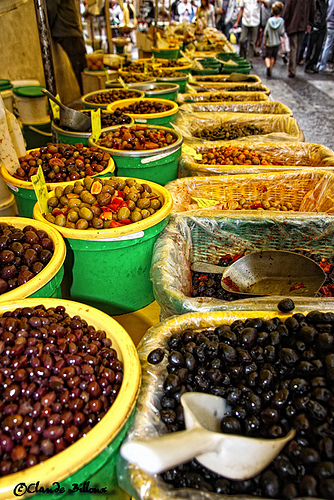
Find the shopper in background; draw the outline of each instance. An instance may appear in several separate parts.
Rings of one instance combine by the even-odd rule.
[[[195,11],[193,6],[190,1],[191,0],[184,0],[179,4],[178,8],[179,20],[181,23],[185,21],[190,23],[194,20],[195,16]]]
[[[110,8],[109,9],[110,21],[112,29],[112,33],[113,37],[117,37],[118,35],[118,26],[122,23],[123,19],[123,12],[120,6],[117,1],[118,0],[111,0]]]
[[[272,12],[273,16],[269,18],[267,22],[264,30],[263,39],[265,51],[265,61],[266,67],[267,77],[271,76],[273,67],[275,63],[278,53],[278,49],[281,41],[281,37],[283,37],[285,32],[284,21],[281,15],[283,11],[284,5],[280,2],[275,2],[272,7]]]
[[[182,3],[181,0],[174,0],[174,1],[171,5],[171,19],[176,22],[179,22],[180,18],[179,17],[179,7],[181,4]]]
[[[314,22],[310,35],[306,56],[305,65],[305,73],[318,73],[316,66],[318,62],[323,44],[326,34],[326,20],[328,5],[328,0],[316,0],[316,10]]]
[[[237,19],[232,27],[237,28],[241,19],[242,19],[242,29],[239,42],[240,44],[240,56],[244,58],[251,64],[255,48],[255,43],[257,39],[258,30],[260,23],[260,17],[261,5],[263,4],[268,8],[268,0],[240,0],[240,8]],[[247,45],[247,40],[248,42],[248,48]]]
[[[264,46],[263,38],[264,30],[266,26],[268,19],[271,17],[272,13],[272,6],[275,2],[277,0],[268,0],[268,7],[267,7],[263,4],[261,5],[260,14],[260,25],[259,27],[257,40],[255,46],[256,46],[255,50],[255,54],[262,55],[264,55],[264,49],[263,44]]]
[[[289,37],[290,46],[290,50],[288,70],[288,75],[291,79],[295,77],[298,58],[306,31],[310,32],[314,21],[315,11],[315,0],[287,0],[285,6],[283,16],[285,23],[286,31]]]
[[[329,0],[327,15],[327,34],[326,39],[320,60],[318,66],[318,71],[325,73],[333,73],[333,70],[327,68],[327,63],[330,56],[334,47],[334,0]]]
[[[227,38],[229,39],[230,35],[230,31],[232,28],[234,23],[236,22],[240,8],[240,0],[229,0],[229,2],[226,13],[225,19],[225,23],[224,32]]]
[[[201,20],[203,24],[204,27],[209,27],[214,28],[215,26],[215,13],[213,5],[211,4],[209,0],[201,0],[201,3],[197,10],[196,19],[197,20]]]
[[[83,88],[81,74],[86,66],[86,57],[85,59],[86,50],[81,27],[79,13],[75,0],[47,0],[46,3],[49,26],[53,40],[61,46],[68,56],[75,75],[79,85],[81,94],[83,94]]]
[[[224,30],[226,12],[228,7],[229,1],[230,0],[215,0],[214,5],[215,8],[216,26],[217,29],[223,32]]]

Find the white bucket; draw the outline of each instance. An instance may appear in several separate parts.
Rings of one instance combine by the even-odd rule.
[[[0,92],[2,98],[4,102],[4,104],[7,110],[13,113],[13,91],[10,89],[6,90],[4,90]]]
[[[0,217],[9,216],[14,216],[18,215],[17,206],[16,208],[15,198],[13,194],[10,194],[9,198],[6,202],[0,203]]]
[[[14,97],[15,101],[18,111],[20,120],[24,123],[36,124],[41,123],[45,123],[49,118],[47,111],[47,97],[40,93],[40,86],[25,86],[14,88]]]

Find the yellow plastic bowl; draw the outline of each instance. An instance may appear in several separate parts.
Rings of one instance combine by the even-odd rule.
[[[144,102],[157,102],[163,104],[168,104],[173,107],[169,110],[164,112],[156,113],[141,114],[127,113],[126,114],[133,118],[135,122],[139,123],[143,123],[144,120],[148,120],[148,124],[151,119],[158,119],[168,117],[175,115],[178,111],[178,104],[172,101],[166,99],[152,98],[145,98],[141,99],[128,99],[120,101],[116,101],[108,105],[107,110],[110,111],[114,111],[117,109],[121,109],[135,103]]]
[[[114,90],[120,90],[118,89],[112,89],[108,89],[100,90],[89,93],[81,97],[81,101],[85,108],[86,109],[95,109],[99,108],[103,109],[107,109],[108,104],[99,104],[92,102],[88,101],[87,99],[97,94],[108,93],[113,91]],[[144,97],[145,93],[138,90],[132,89],[128,90],[137,94],[138,98]]]
[[[39,221],[22,217],[2,217],[0,220],[0,224],[3,223],[9,224],[21,229],[28,225],[33,225],[36,229],[44,230],[49,236],[52,239],[54,247],[54,252],[50,261],[40,273],[26,283],[20,286],[15,289],[0,295],[0,303],[7,303],[8,301],[15,300],[24,299],[31,296],[43,287],[54,278],[61,268],[64,262],[66,254],[66,246],[64,241],[57,229],[52,227],[44,221]]]
[[[145,219],[122,227],[103,229],[93,229],[83,230],[61,227],[46,221],[42,214],[38,203],[35,204],[33,212],[34,217],[37,221],[41,221],[49,227],[52,226],[66,238],[85,240],[96,240],[111,239],[129,235],[145,230],[154,226],[166,218],[171,212],[173,201],[171,194],[162,186],[153,182],[141,179],[134,179],[139,183],[144,183],[149,185],[153,191],[157,193],[164,201],[163,205],[157,212]],[[114,178],[125,180],[127,178],[118,176]],[[49,196],[54,196],[54,192],[51,192]]]
[[[0,306],[0,314],[21,307],[32,307],[42,304],[47,308],[51,307],[64,306],[71,317],[77,315],[99,330],[104,330],[108,338],[112,340],[113,348],[117,351],[118,359],[124,363],[124,378],[119,392],[113,405],[97,425],[87,433],[87,435],[58,454],[42,463],[19,472],[0,478],[0,500],[10,500],[18,497],[13,494],[14,487],[20,483],[30,484],[39,482],[42,487],[51,486],[53,482],[59,482],[70,476],[97,457],[117,435],[128,419],[135,405],[140,386],[141,374],[141,369],[136,349],[130,337],[122,326],[109,316],[95,308],[76,302],[59,299],[44,299],[38,298],[12,301]],[[75,494],[70,496],[76,498]]]

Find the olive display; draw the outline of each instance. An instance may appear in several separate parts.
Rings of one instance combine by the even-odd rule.
[[[197,160],[197,163],[203,164],[224,165],[283,165],[282,161],[278,162],[274,157],[270,157],[270,155],[247,148],[234,145],[229,145],[226,147],[212,148],[201,152],[202,156],[202,160]]]
[[[153,114],[162,113],[171,110],[174,106],[166,102],[155,101],[153,100],[139,100],[128,105],[119,108],[115,108],[121,110],[125,113],[134,114]]]
[[[129,84],[133,83],[137,83],[146,82],[152,81],[152,76],[148,75],[142,75],[138,73],[126,73],[125,75],[124,71],[121,76],[121,77],[125,83],[129,83]]]
[[[282,319],[249,318],[243,321],[238,319],[229,324],[224,324],[203,330],[189,328],[170,336],[164,349],[164,356],[158,356],[154,350],[153,361],[166,359],[167,373],[161,382],[163,392],[159,399],[160,417],[169,432],[184,430],[184,415],[180,397],[184,392],[195,391],[213,394],[226,399],[230,411],[221,421],[221,432],[272,439],[285,436],[292,428],[296,430],[296,435],[266,469],[253,478],[239,481],[229,480],[200,465],[195,459],[161,474],[163,481],[176,488],[190,488],[227,495],[252,495],[266,498],[291,499],[297,497],[334,498],[334,400],[333,396],[334,378],[334,313],[314,311],[305,314],[297,313]]]
[[[74,145],[68,144],[59,144],[50,143],[36,150],[32,150],[26,155],[19,158],[20,165],[12,176],[18,179],[30,182],[32,176],[37,173],[39,166],[41,166],[46,182],[56,183],[60,182],[77,180],[100,173],[107,168],[111,157],[109,153],[101,151],[98,147],[85,147],[81,142]]]
[[[232,200],[226,200],[222,202],[218,202],[220,210],[257,210],[259,211],[263,210],[276,211],[294,211],[294,207],[290,202],[270,200],[271,199],[259,199],[247,200],[243,198],[238,200],[230,199]]]
[[[223,88],[224,92],[261,92],[269,90],[264,86],[262,85],[255,86],[251,85],[236,85],[234,86],[229,87],[227,86]],[[198,91],[202,93],[215,91],[214,82],[208,82],[206,85],[206,90],[203,86],[203,84],[197,85],[197,87],[195,83],[195,88],[199,87],[198,88]]]
[[[101,111],[101,128],[107,128],[113,126],[131,123],[131,117],[125,114],[121,110],[117,110],[113,112]],[[55,123],[59,128],[60,126],[60,120],[56,118]],[[91,115],[91,111],[81,111],[85,114],[89,116]],[[66,127],[61,127],[64,130],[72,130],[65,126]],[[86,132],[91,132],[92,128],[90,127]]]
[[[123,380],[123,365],[105,332],[94,327],[78,316],[70,317],[63,306],[46,308],[43,304],[35,307],[25,307],[6,312],[0,319],[1,338],[0,343],[0,391],[1,395],[0,412],[1,417],[0,432],[0,475],[5,476],[36,465],[59,453],[84,436],[100,421],[116,399]]]
[[[137,125],[138,126],[122,127],[106,132],[102,132],[97,144],[103,147],[112,149],[123,150],[132,150],[136,151],[158,149],[166,147],[176,142],[177,138],[171,131],[166,131],[162,129]]]
[[[242,137],[254,135],[260,135],[265,133],[264,128],[256,125],[250,124],[245,124],[241,125],[237,124],[228,124],[216,127],[204,128],[194,131],[193,134],[196,137],[206,140],[233,140]]]
[[[119,227],[137,222],[150,216],[162,207],[163,201],[161,197],[153,191],[151,187],[145,183],[139,184],[135,179],[119,179],[115,177],[99,179],[88,178],[65,187],[58,186],[54,192],[54,196],[49,198],[48,203],[51,212],[44,215],[46,220],[58,226],[80,230],[93,229],[103,229]]]
[[[22,230],[12,225],[1,223],[0,226],[0,295],[10,291],[26,283],[40,273],[52,258],[54,250],[54,246],[52,240],[44,230],[39,230],[30,225],[25,226]]]
[[[129,99],[138,97],[138,92],[131,90],[125,89],[121,89],[115,88],[117,89],[111,89],[107,91],[99,92],[85,98],[86,102],[97,104],[108,104],[120,100]]]
[[[187,98],[189,101],[200,102],[221,102],[244,101],[253,101],[254,99],[251,94],[247,93],[246,94],[242,93],[230,93],[225,91],[223,92],[211,92],[213,93],[208,92],[206,96],[201,95],[202,93],[197,96],[194,94],[189,94]]]
[[[240,300],[240,296],[231,292],[224,290],[221,285],[222,274],[192,272],[192,286],[191,297],[212,297],[228,301]],[[334,297],[334,256],[327,258],[321,256],[321,255],[305,251],[293,250],[297,253],[300,253],[313,260],[321,266],[326,276],[324,284],[319,290],[316,295],[318,297]],[[223,267],[227,267],[244,255],[244,253],[238,255],[226,254],[220,258],[217,264]]]

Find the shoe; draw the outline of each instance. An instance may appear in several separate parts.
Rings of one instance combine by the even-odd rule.
[[[304,71],[309,74],[315,74],[319,72],[315,67],[311,66],[309,67],[305,67],[305,70]]]
[[[322,73],[327,74],[332,74],[334,73],[334,69],[328,68],[326,68],[322,70],[318,70]]]
[[[286,55],[284,54],[283,53],[282,57],[284,64],[287,64],[288,63],[288,59]]]
[[[267,77],[271,77],[271,71],[270,67],[267,67],[266,69],[266,73]]]
[[[289,73],[288,76],[290,78],[295,78],[295,74],[293,74]]]

